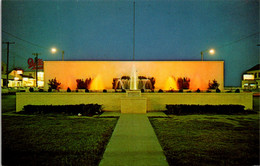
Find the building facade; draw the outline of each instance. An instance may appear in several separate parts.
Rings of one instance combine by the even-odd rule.
[[[242,89],[259,89],[260,87],[260,64],[258,64],[256,65],[250,69],[248,70],[244,73],[243,72],[242,81]]]

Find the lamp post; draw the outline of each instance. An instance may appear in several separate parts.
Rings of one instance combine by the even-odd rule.
[[[58,51],[57,48],[51,48],[51,52],[54,54]],[[62,52],[62,61],[64,61],[64,51],[62,49],[61,54]]]
[[[215,54],[215,50],[213,49],[206,49],[208,50],[201,51],[201,61],[203,61],[203,57],[204,53],[208,52],[208,53],[212,55]]]
[[[38,55],[41,55],[38,53],[34,53],[31,55],[35,55],[36,71],[36,87],[38,87]]]

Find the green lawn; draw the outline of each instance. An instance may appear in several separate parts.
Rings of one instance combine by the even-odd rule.
[[[149,118],[154,128],[160,143],[170,165],[255,165],[259,164],[259,114],[252,114],[250,115],[198,115],[176,116],[172,116],[172,118]]]
[[[98,165],[102,157],[103,153],[117,121],[117,118],[100,118],[78,117],[74,117],[58,116],[54,117],[46,116],[2,116],[2,164],[5,165],[89,165]]]
[[[16,95],[2,95],[1,97],[2,101],[1,102],[2,110],[1,110],[3,113],[8,112],[15,112],[16,106]]]

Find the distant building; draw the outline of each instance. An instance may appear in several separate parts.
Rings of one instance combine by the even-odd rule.
[[[24,71],[23,69],[19,68],[14,68],[10,73],[9,71],[8,78],[8,87],[17,87],[15,88],[24,87],[34,87],[36,86],[35,71]],[[4,66],[2,62],[2,70],[1,87],[7,86],[6,85],[6,70],[5,66],[7,65]],[[44,73],[41,71],[39,71],[38,74],[38,87],[43,87],[44,83]]]
[[[244,73],[243,72],[242,81],[242,89],[259,89],[260,87],[260,64],[258,64],[248,70]]]

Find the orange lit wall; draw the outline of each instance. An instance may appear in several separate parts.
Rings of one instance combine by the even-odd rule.
[[[224,89],[224,61],[44,61],[44,67],[45,89],[48,89],[48,80],[55,78],[61,83],[61,88],[66,90],[69,86],[72,90],[77,88],[76,79],[85,79],[90,77],[94,79],[90,88],[93,90],[112,89],[112,84],[113,78],[120,78],[123,76],[130,76],[133,66],[135,66],[138,76],[155,77],[156,80],[155,85],[155,89],[162,89],[166,90],[173,89],[177,90],[177,84],[176,82],[178,77],[186,77],[190,78],[190,89],[195,90],[199,88],[202,90],[208,89],[208,83],[214,79],[220,84],[219,88]]]

